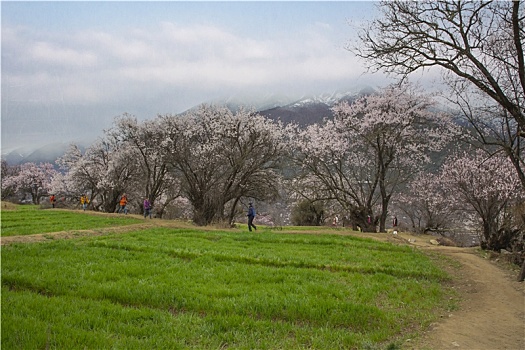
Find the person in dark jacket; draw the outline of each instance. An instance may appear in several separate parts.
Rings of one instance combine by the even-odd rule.
[[[148,198],[146,197],[144,200],[143,204],[144,210],[144,217],[145,219],[148,215],[150,219],[152,219],[151,208],[151,204]]]
[[[256,226],[253,223],[253,219],[255,218],[256,214],[255,210],[251,202],[249,204],[248,212],[247,217],[248,215],[248,228],[250,232],[252,231],[252,227],[256,230],[257,230]]]

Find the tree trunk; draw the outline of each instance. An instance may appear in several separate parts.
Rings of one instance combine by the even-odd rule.
[[[31,195],[33,204],[37,205],[40,204],[40,193],[37,187],[36,186],[31,189]]]
[[[111,190],[110,192],[105,195],[105,199],[103,195],[103,204],[104,212],[111,213],[112,213],[116,212],[117,208],[118,204],[119,206],[120,195],[123,191],[119,191]],[[94,197],[90,198],[90,202],[91,202],[93,198]]]
[[[485,248],[482,244],[482,248],[494,251],[498,251],[502,248],[507,248],[500,246],[498,238],[497,225],[493,217],[483,218],[483,236],[485,240]]]
[[[236,197],[238,198],[235,198],[230,211],[228,218],[228,222],[230,226],[233,226],[234,222],[235,213],[237,205],[240,199],[240,197]]]
[[[370,208],[360,207],[356,207],[349,208],[349,221],[351,222],[354,229],[358,226],[361,228],[362,232],[376,232],[376,221]]]
[[[212,222],[216,215],[215,209],[213,205],[205,200],[200,200],[198,203],[194,204],[194,215],[193,220],[196,225],[201,226],[206,226]]]
[[[166,203],[165,204],[157,205],[159,209],[155,211],[155,217],[161,219],[163,217],[166,206],[167,206]],[[153,204],[152,207],[153,209]]]
[[[521,282],[525,280],[525,260],[524,258],[522,265],[521,270],[519,274],[517,279],[519,283],[520,282]]]
[[[379,219],[379,232],[386,232],[386,223],[388,212],[389,197],[383,197],[382,202],[381,215]]]

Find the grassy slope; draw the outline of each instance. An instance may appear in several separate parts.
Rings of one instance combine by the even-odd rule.
[[[374,348],[401,343],[403,337],[411,336],[434,319],[439,305],[450,298],[443,284],[448,278],[429,258],[410,248],[349,236],[300,234],[301,228],[293,228],[294,235],[268,230],[251,233],[228,230],[205,231],[198,229],[152,228],[121,234],[53,241],[37,244],[15,244],[2,247],[2,348],[124,348],[128,349],[171,348],[303,349]],[[334,231],[327,229],[317,229],[320,234]],[[36,216],[31,212],[28,221]]]
[[[80,230],[128,225],[142,222],[141,220],[123,215],[93,215],[89,212],[65,210],[56,209],[42,210],[37,205],[19,205],[10,210],[2,210],[1,215],[1,234],[3,237],[19,235],[28,235],[53,232],[75,230]]]

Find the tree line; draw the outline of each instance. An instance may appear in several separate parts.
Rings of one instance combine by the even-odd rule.
[[[509,248],[514,242],[512,233],[519,228],[517,219],[511,220],[512,212],[525,197],[520,181],[508,158],[500,154],[489,155],[473,148],[459,147],[461,138],[468,142],[470,137],[450,116],[436,111],[432,97],[419,93],[410,83],[388,87],[376,94],[360,97],[353,103],[342,102],[334,107],[334,118],[302,128],[292,124],[284,125],[246,109],[233,112],[225,107],[204,105],[183,115],[158,115],[155,119],[139,122],[135,116],[125,114],[116,118],[113,127],[105,132],[105,136],[82,152],[75,144],[56,162],[61,171],[56,171],[51,164],[23,164],[18,171],[4,164],[2,181],[3,197],[25,191],[36,203],[49,194],[75,201],[85,193],[89,196],[91,209],[115,213],[120,196],[125,193],[133,200],[136,210],[141,211],[142,199],[148,198],[160,217],[174,201],[183,199],[190,204],[192,221],[199,225],[221,222],[231,224],[244,209],[241,205],[250,200],[261,202],[285,202],[295,207],[302,201],[319,205],[334,214],[339,214],[348,226],[370,232],[385,231],[390,217],[396,213],[405,217],[409,228],[419,232],[464,227],[467,222],[481,222],[483,244],[492,249]],[[436,156],[451,146],[454,150],[436,170]],[[502,231],[509,237],[503,240]]]
[[[303,128],[268,120],[249,110],[234,112],[222,107],[204,105],[181,116],[160,115],[150,121],[140,122],[131,115],[122,115],[101,140],[83,152],[75,145],[58,161],[63,173],[52,174],[47,164],[38,169],[22,167],[17,171],[2,165],[2,195],[21,189],[30,193],[37,202],[47,190],[78,197],[83,192],[91,194],[94,209],[111,212],[115,209],[120,193],[136,191],[138,197],[148,197],[160,214],[174,202],[182,199],[190,203],[192,220],[201,225],[219,221],[232,222],[247,198],[262,201],[274,201],[278,198],[313,209],[318,222],[324,207],[342,214],[348,224],[366,231],[386,230],[388,215],[402,212],[414,230],[437,230],[470,224],[479,228],[482,247],[496,250],[505,248],[523,252],[525,172],[523,152],[525,133],[525,63],[522,43],[525,36],[525,12],[522,1],[503,2],[421,1],[386,1],[378,4],[382,17],[370,21],[360,30],[358,42],[347,48],[364,60],[371,71],[382,71],[399,78],[399,84],[382,89],[379,93],[362,97],[352,104],[342,103],[333,107],[334,118]],[[452,109],[447,113],[437,113],[435,100],[407,82],[412,73],[423,70],[439,71],[447,89],[444,95]],[[22,182],[23,173],[40,177]],[[469,128],[461,127],[452,118],[463,120]],[[525,276],[525,262],[520,276]]]

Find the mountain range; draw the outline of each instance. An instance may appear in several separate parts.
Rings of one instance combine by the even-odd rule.
[[[366,87],[361,89],[352,91],[337,91],[330,93],[325,93],[318,95],[304,96],[299,99],[293,100],[285,96],[268,95],[257,98],[257,99],[245,97],[233,97],[223,100],[213,101],[212,104],[223,105],[234,111],[238,110],[242,106],[252,106],[257,110],[259,114],[273,120],[279,120],[286,124],[287,123],[294,122],[301,126],[312,124],[320,122],[325,118],[331,119],[333,116],[331,109],[334,105],[340,102],[345,101],[351,102],[360,96],[373,93],[373,88]],[[55,142],[33,149],[25,147],[16,149],[1,155],[2,159],[10,165],[20,164],[28,162],[32,162],[36,163],[45,162],[54,163],[56,159],[64,154],[68,148],[71,142]],[[81,146],[86,147],[90,142],[83,142]]]
[[[358,94],[340,93],[336,93],[330,94],[325,94],[317,96],[306,97],[299,100],[283,106],[278,106],[264,110],[258,112],[269,119],[280,120],[284,123],[294,122],[302,126],[308,125],[320,122],[325,118],[332,118],[333,114],[331,108],[336,104],[343,101],[347,101],[351,103],[358,96],[365,92],[359,92]]]

